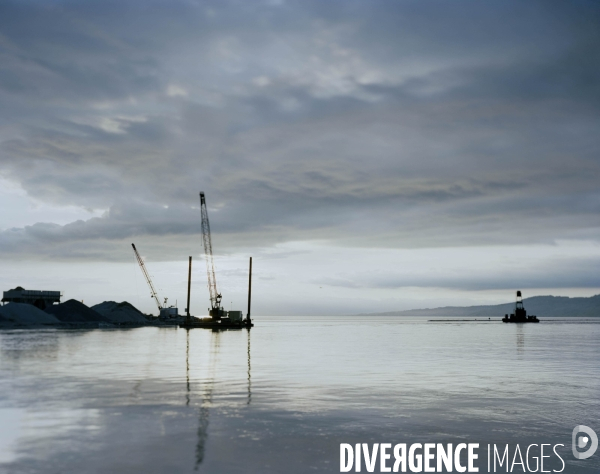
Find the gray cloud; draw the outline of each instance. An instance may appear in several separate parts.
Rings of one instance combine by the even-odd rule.
[[[111,259],[129,258],[126,244],[133,238],[145,241],[156,259],[185,255],[198,233],[197,192],[206,190],[220,251],[294,240],[326,239],[341,245],[399,247],[548,242],[560,238],[600,239],[600,171],[599,8],[588,2],[463,2],[459,3],[385,2],[217,2],[57,2],[52,4],[4,2],[0,10],[0,175],[21,184],[30,196],[48,203],[107,210],[104,216],[60,226],[48,222],[0,232],[0,254],[5,258],[35,255],[48,258]]]
[[[596,288],[600,286],[600,279],[597,270],[600,266],[600,259],[594,257],[585,259],[579,258],[559,258],[549,259],[543,262],[537,262],[527,268],[519,268],[518,272],[504,268],[498,268],[493,272],[474,271],[470,268],[455,268],[451,271],[425,272],[402,273],[387,270],[378,272],[370,271],[343,277],[328,277],[314,280],[315,284],[344,288],[367,289],[397,289],[415,287],[438,288],[457,290],[473,291],[496,290],[520,288],[538,288],[551,289],[574,288]]]

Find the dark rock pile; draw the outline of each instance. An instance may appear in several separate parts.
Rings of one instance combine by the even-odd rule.
[[[110,320],[96,311],[76,300],[72,299],[57,305],[53,305],[46,308],[44,312],[54,315],[59,320],[63,322],[74,323],[110,323]]]
[[[32,305],[23,303],[9,303],[0,307],[0,327],[14,327],[37,326],[60,325],[61,322],[56,317],[45,312]]]
[[[148,323],[148,321],[144,315],[139,310],[129,303],[125,301],[120,303],[113,301],[105,301],[105,302],[92,306],[92,309],[100,314],[115,324],[126,324],[139,325]]]

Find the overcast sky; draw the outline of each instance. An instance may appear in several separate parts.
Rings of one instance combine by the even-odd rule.
[[[587,296],[600,293],[600,6],[594,1],[278,1],[107,1],[7,0],[0,3],[0,278],[3,291],[18,285],[33,289],[57,289],[90,305],[108,299],[129,300],[148,313],[154,309],[129,245],[135,241],[164,297],[184,301],[188,254],[194,256],[193,312],[204,314],[209,303],[200,232],[199,190],[207,194],[219,288],[227,305],[244,309],[248,256],[255,256],[255,314],[340,314],[395,310],[451,304],[492,304],[512,300],[516,288],[528,295]]]

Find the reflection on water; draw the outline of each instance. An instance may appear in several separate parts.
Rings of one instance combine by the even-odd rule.
[[[250,336],[251,332],[249,327],[247,330],[247,353],[248,369],[247,373],[248,377],[248,397],[247,404],[249,405],[251,402],[251,395],[252,397],[251,388],[251,351]]]
[[[2,338],[0,347],[1,357],[4,359],[13,359],[17,364],[21,359],[25,361],[33,359],[37,360],[41,359],[45,360],[56,359],[60,346],[60,339],[57,330],[41,330],[37,331],[21,330],[10,331],[19,337],[7,338]]]
[[[516,332],[517,336],[516,340],[517,344],[517,351],[519,354],[523,354],[525,345],[525,339],[524,328],[522,323],[514,323],[516,326]]]
[[[186,329],[186,390],[186,406],[189,406],[190,402],[190,389],[189,366],[189,333],[190,329]]]
[[[210,354],[209,373],[207,379],[203,385],[201,406],[199,408],[199,420],[197,434],[196,459],[195,471],[204,460],[206,442],[208,437],[209,415],[209,408],[212,402],[213,387],[215,375],[215,370],[220,346],[219,341],[220,335],[220,331],[211,331],[211,335],[212,349]]]
[[[402,318],[265,318],[253,330],[217,332],[197,329],[138,328],[133,330],[43,331],[0,331],[0,472],[8,474],[59,472],[123,473],[142,472],[146,474],[170,472],[271,473],[339,472],[339,443],[373,442],[455,442],[462,440],[482,443],[563,443],[568,474],[597,473],[600,467],[597,455],[582,462],[569,457],[571,431],[577,423],[600,428],[600,348],[600,323],[592,321],[545,321],[532,326],[429,322]]]

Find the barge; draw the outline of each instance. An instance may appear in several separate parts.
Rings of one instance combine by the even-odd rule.
[[[239,329],[254,327],[254,325],[249,318],[241,319],[242,318],[234,319],[227,317],[222,318],[219,320],[215,320],[212,318],[206,318],[186,317],[183,323],[182,322],[178,327],[186,329],[199,328],[203,328],[216,330]]]
[[[534,315],[528,316],[524,308],[522,300],[522,296],[521,291],[517,291],[517,297],[514,314],[508,315],[507,313],[502,320],[505,323],[539,323],[539,319]]]
[[[203,245],[207,268],[208,285],[211,305],[208,318],[197,318],[190,315],[190,299],[191,279],[192,257],[189,257],[187,299],[186,316],[183,322],[179,324],[180,328],[190,329],[195,328],[203,328],[217,330],[250,328],[254,326],[250,318],[252,271],[252,257],[250,257],[249,264],[248,309],[246,318],[243,318],[242,311],[225,311],[221,304],[222,300],[222,295],[217,289],[214,263],[210,227],[206,203],[205,194],[200,192],[201,225]]]

